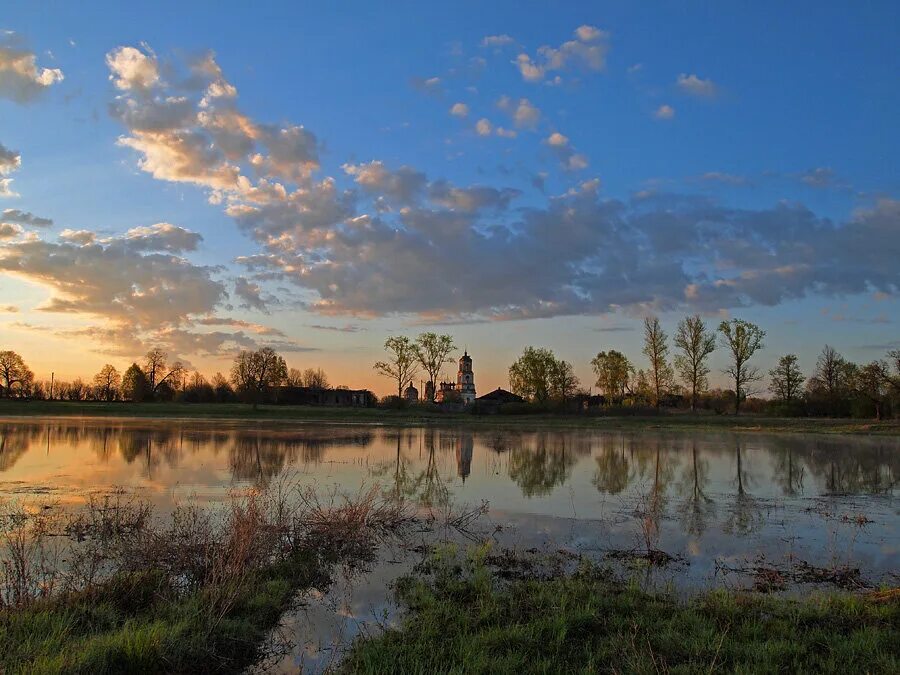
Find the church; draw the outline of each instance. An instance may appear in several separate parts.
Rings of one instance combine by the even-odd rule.
[[[467,405],[475,401],[476,397],[472,359],[466,351],[459,361],[456,382],[441,382],[437,391],[434,391],[434,383],[430,381],[425,384],[424,400],[430,400],[433,390],[435,395],[435,402],[439,403],[460,402]],[[418,391],[411,383],[405,393],[405,398],[412,402],[418,400]]]

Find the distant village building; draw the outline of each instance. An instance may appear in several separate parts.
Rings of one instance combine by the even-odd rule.
[[[525,398],[499,387],[497,389],[476,399],[479,402],[502,404],[509,403],[521,403],[525,402]]]
[[[498,412],[501,406],[508,404],[525,403],[524,398],[504,389],[498,387],[497,389],[476,399],[479,412],[494,413]]]
[[[424,400],[429,402],[434,400],[436,392],[435,391],[435,386],[433,381],[430,380],[425,383],[424,392]]]
[[[280,386],[273,389],[275,402],[280,404],[351,407],[368,407],[376,404],[376,396],[369,390],[355,390],[340,388],[330,389],[311,387]]]
[[[435,397],[436,402],[460,402],[467,405],[475,401],[476,397],[472,359],[466,351],[459,361],[457,377],[457,382],[441,382]],[[425,391],[428,392],[428,384]]]
[[[410,384],[405,391],[404,397],[407,402],[413,403],[418,402],[419,398],[419,393],[417,388],[411,383]]]

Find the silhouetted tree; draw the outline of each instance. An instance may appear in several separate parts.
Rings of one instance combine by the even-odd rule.
[[[846,400],[849,389],[849,383],[852,367],[833,347],[826,344],[817,360],[815,371],[809,381],[807,387],[809,396],[812,400],[824,401],[828,414],[832,416],[837,416],[843,407],[845,413],[849,411]]]
[[[579,384],[579,380],[575,374],[572,364],[566,361],[554,358],[550,366],[550,394],[551,398],[564,402],[571,398],[577,391]]]
[[[117,400],[121,381],[121,376],[115,367],[110,364],[106,364],[95,376],[93,382],[99,399],[107,402]]]
[[[235,392],[231,385],[228,381],[222,374],[217,372],[214,376],[211,383],[214,391],[216,401],[220,403],[229,402],[233,401],[235,397]]]
[[[34,379],[33,373],[26,365],[20,355],[13,351],[0,351],[0,395],[8,398],[17,395],[26,395]]]
[[[231,378],[238,392],[242,394],[250,400],[255,408],[271,387],[281,384],[287,378],[287,367],[284,359],[280,356],[270,347],[264,347],[254,352],[242,351],[235,358],[231,372]]]
[[[404,386],[411,382],[418,369],[418,362],[415,346],[407,336],[391,336],[385,342],[384,347],[389,354],[388,361],[379,361],[374,364],[374,368],[378,373],[397,381],[398,397],[402,398]]]
[[[508,373],[511,390],[522,397],[538,403],[544,403],[552,399],[564,400],[573,394],[578,385],[578,381],[571,364],[557,358],[550,349],[529,347],[524,350],[522,355],[510,366]]]
[[[888,364],[883,361],[874,361],[860,368],[852,367],[848,378],[849,388],[858,396],[870,404],[874,409],[875,418],[881,421],[884,404],[888,394],[887,381],[889,375]]]
[[[628,358],[623,354],[615,350],[611,350],[607,352],[599,352],[591,362],[593,370],[597,377],[596,386],[600,388],[610,403],[624,399],[629,380],[634,370]]]
[[[321,389],[326,389],[329,387],[329,383],[327,375],[323,369],[319,368],[307,368],[303,373],[303,386],[310,388]]]
[[[441,335],[431,332],[419,334],[413,345],[414,352],[418,363],[427,374],[430,382],[436,383],[441,370],[445,364],[452,363],[450,356],[456,348],[451,335]],[[431,387],[429,392],[430,402],[434,402],[435,387]]]
[[[764,331],[754,324],[740,319],[733,319],[729,321],[722,321],[719,327],[723,340],[723,344],[730,351],[731,363],[723,372],[731,377],[734,384],[734,414],[738,414],[742,400],[751,393],[748,389],[748,385],[753,382],[758,381],[761,377],[757,368],[748,365],[749,359],[759,350],[763,348]]]
[[[185,370],[182,364],[176,361],[170,368],[167,363],[168,355],[161,348],[154,348],[146,354],[144,372],[147,379],[150,392],[156,396],[163,384],[170,386],[173,390],[178,388],[179,381]]]
[[[707,377],[709,370],[707,363],[708,358],[715,349],[716,336],[713,331],[708,332],[704,323],[699,315],[687,317],[679,322],[674,339],[674,343],[679,352],[675,358],[675,365],[682,379],[691,391],[691,410],[696,411],[698,396],[705,391],[707,384]]]
[[[673,373],[668,361],[668,352],[667,335],[663,330],[657,317],[645,317],[644,322],[644,345],[643,352],[650,360],[649,379],[652,390],[653,405],[658,409],[662,396],[668,392],[672,385]]]
[[[148,380],[142,369],[134,362],[125,372],[122,378],[121,386],[123,398],[130,401],[137,402],[143,402],[151,393]]]
[[[780,357],[777,366],[769,372],[771,380],[770,389],[777,399],[784,402],[793,401],[799,397],[803,381],[803,375],[797,363],[798,359],[796,355],[790,354]]]

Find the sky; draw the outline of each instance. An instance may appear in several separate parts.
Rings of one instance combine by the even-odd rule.
[[[371,369],[388,335],[447,332],[472,355],[478,392],[507,385],[507,367],[527,345],[546,346],[573,364],[584,385],[594,384],[589,361],[599,350],[621,349],[641,368],[641,320],[656,314],[671,335],[683,315],[700,312],[711,326],[735,316],[756,322],[768,333],[756,365],[767,370],[784,353],[795,353],[808,374],[825,342],[855,361],[869,361],[900,345],[900,85],[900,5],[893,3],[548,2],[238,3],[54,3],[4,2],[0,31],[0,348],[18,351],[39,377],[89,377],[107,362],[123,369],[154,345],[208,375],[227,370],[237,350],[273,346],[293,368],[323,367],[333,383],[390,393],[394,386]],[[727,359],[720,348],[711,365],[720,370]]]

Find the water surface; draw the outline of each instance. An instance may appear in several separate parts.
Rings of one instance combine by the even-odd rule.
[[[408,500],[423,509],[490,503],[490,512],[479,530],[502,546],[554,551],[560,549],[605,560],[612,552],[655,548],[677,557],[677,562],[652,574],[684,588],[747,584],[746,576],[729,570],[760,564],[791,565],[801,561],[822,567],[855,566],[868,583],[899,583],[900,513],[896,496],[900,467],[900,439],[883,437],[636,431],[468,429],[462,428],[389,428],[370,425],[224,423],[220,421],[72,420],[0,421],[0,498],[77,505],[91,493],[121,489],[151,501],[161,514],[186,497],[214,504],[235,491],[266,484],[289,471],[318,489],[355,491],[374,482],[387,497]],[[408,568],[418,553],[391,551],[360,579],[347,579],[305,615],[289,618],[286,629],[305,636],[307,643],[284,663],[293,667],[303,658],[315,668],[327,662],[329,651],[315,646],[352,635],[391,611],[387,583]]]

